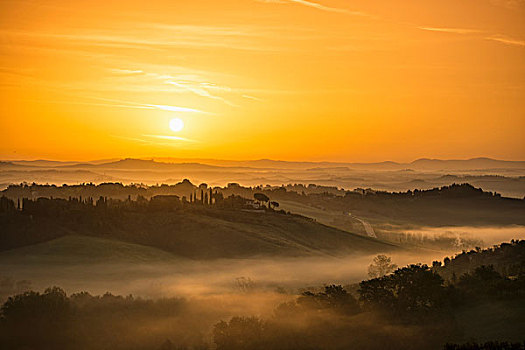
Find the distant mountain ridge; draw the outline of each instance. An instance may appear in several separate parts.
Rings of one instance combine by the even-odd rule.
[[[418,189],[427,189],[450,184],[468,182],[487,191],[498,192],[505,196],[521,198],[525,195],[525,161],[507,161],[487,158],[457,159],[446,160],[422,158],[409,163],[401,163],[390,161],[371,163],[303,162],[265,159],[253,160],[230,160],[167,158],[127,158],[99,160],[84,162],[68,162],[38,160],[34,161],[0,160],[0,190],[12,184],[27,183],[71,184],[111,182],[154,184],[171,184],[179,182],[186,178],[195,183],[206,183],[213,186],[224,186],[230,183],[238,183],[247,186],[271,185],[271,186],[296,183],[338,187],[347,189],[366,188],[389,191],[402,191]]]
[[[392,161],[374,162],[367,163],[359,162],[354,163],[350,162],[306,161],[288,161],[267,159],[249,160],[231,160],[168,158],[154,158],[148,159],[128,158],[116,160],[81,162],[67,161],[67,162],[43,160],[28,161],[24,160],[0,161],[0,169],[9,166],[15,166],[57,168],[101,168],[144,169],[206,168],[211,169],[219,167],[238,168],[292,169],[334,168],[345,167],[352,169],[387,170],[402,170],[406,169],[421,170],[470,170],[507,169],[525,169],[525,161],[515,161],[501,160],[483,157],[467,159],[439,159],[421,158],[408,163],[401,163]]]

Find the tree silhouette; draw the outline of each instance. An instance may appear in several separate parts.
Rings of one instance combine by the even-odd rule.
[[[254,196],[255,199],[260,202],[264,202],[266,203],[270,201],[270,198],[264,194],[262,193],[255,193]]]
[[[369,265],[368,270],[368,276],[371,278],[376,278],[381,277],[394,271],[397,267],[397,265],[392,263],[391,258],[381,254],[376,256],[373,260],[372,264]]]
[[[265,325],[264,321],[256,317],[233,317],[229,322],[221,321],[214,326],[213,335],[217,350],[261,350],[265,349],[264,342],[264,337]]]
[[[412,265],[396,270],[393,274],[361,282],[359,291],[361,300],[366,308],[371,309],[377,309],[394,315],[403,317],[407,316],[414,320],[418,319],[414,315],[425,315],[438,310],[446,304],[446,290],[443,285],[444,280],[436,273],[431,271],[427,265]]]

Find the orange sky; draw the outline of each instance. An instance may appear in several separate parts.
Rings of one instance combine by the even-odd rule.
[[[184,157],[238,159],[270,158],[292,160],[372,161],[385,160],[409,161],[420,157],[457,158],[484,156],[506,159],[525,159],[525,0],[426,0],[422,1],[336,0],[161,0],[112,1],[30,0],[1,0],[0,5],[0,159],[26,159],[43,158],[83,160],[120,157]],[[185,128],[176,134],[167,125],[175,117],[184,120]]]

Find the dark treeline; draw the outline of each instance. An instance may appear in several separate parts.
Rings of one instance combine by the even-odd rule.
[[[343,196],[329,193],[304,195],[294,192],[288,192],[283,188],[271,190],[273,197],[277,200],[291,200],[324,210],[335,212],[350,212],[355,215],[362,216],[379,223],[398,224],[410,223],[433,226],[448,225],[466,225],[525,224],[525,200],[501,197],[498,193],[485,192],[468,184],[455,184],[429,190],[417,190],[397,193],[358,189],[353,191],[346,191]]]
[[[193,321],[188,317],[184,320],[178,316],[192,312],[204,312],[199,309],[192,309],[187,300],[176,298],[153,300],[147,300],[130,296],[117,296],[107,293],[101,296],[93,296],[86,292],[76,293],[69,296],[59,287],[47,288],[43,293],[31,291],[11,297],[1,307],[0,332],[0,343],[3,349],[151,349],[158,348],[159,340],[146,334],[153,328],[152,324],[170,323],[170,336],[177,338],[179,344],[190,343],[194,346],[205,342],[198,330],[200,320]],[[210,312],[205,315],[210,317]]]
[[[444,350],[525,350],[525,342],[500,342],[496,341],[496,342],[475,343],[455,344],[446,344]]]
[[[484,265],[490,265],[499,273],[505,276],[513,277],[525,274],[525,240],[517,241],[513,240],[509,243],[503,243],[486,249],[482,249],[478,247],[469,251],[464,251],[452,258],[445,258],[443,262],[433,262],[433,269],[446,279],[455,282],[459,276],[465,273],[474,271],[477,268]]]
[[[25,198],[35,199],[41,197],[66,199],[70,197],[79,198],[85,198],[89,197],[94,198],[104,197],[116,199],[126,199],[129,197],[135,199],[140,196],[147,198],[159,195],[176,195],[180,197],[185,197],[189,200],[191,196],[200,198],[200,192],[203,190],[208,191],[211,189],[216,193],[221,193],[224,197],[228,197],[232,195],[240,195],[247,198],[252,198],[254,193],[259,192],[271,192],[275,190],[283,190],[296,193],[305,194],[333,194],[344,195],[346,191],[333,187],[321,186],[313,184],[307,185],[290,185],[279,187],[268,186],[244,187],[236,183],[230,183],[225,187],[210,187],[205,183],[198,185],[192,184],[189,180],[185,179],[183,181],[171,185],[165,184],[150,186],[139,184],[135,184],[125,185],[121,183],[102,183],[97,185],[92,183],[85,183],[77,185],[70,185],[64,184],[60,186],[39,184],[33,183],[32,184],[24,183],[17,185],[10,185],[2,191],[3,195],[13,200]]]
[[[440,349],[446,342],[445,349],[492,349],[496,350],[521,349],[524,343],[490,342],[483,344],[454,345],[453,340],[462,340],[462,326],[475,322],[481,317],[486,323],[479,325],[477,336],[503,331],[499,336],[503,339],[511,333],[514,338],[523,336],[522,328],[525,323],[525,270],[502,269],[512,275],[498,273],[492,265],[482,265],[462,274],[453,280],[446,280],[437,272],[441,270],[418,264],[397,269],[393,273],[361,282],[358,287],[329,285],[321,293],[305,292],[293,301],[281,305],[276,309],[272,318],[266,319],[255,317],[237,317],[215,324],[214,339],[218,350],[275,349]],[[525,240],[504,244],[476,253],[484,257],[483,261],[494,261],[495,254],[504,250],[506,255],[514,259],[497,260],[501,267],[525,263],[523,252]],[[463,255],[459,255],[446,265],[454,264],[456,259],[460,261]],[[495,311],[490,306],[499,305]]]
[[[525,300],[525,275],[521,275],[512,280],[497,273],[492,267],[481,266],[471,274],[463,274],[457,283],[446,283],[441,276],[424,265],[411,265],[395,271],[389,275],[361,282],[355,297],[340,286],[326,286],[324,292],[316,293],[306,292],[295,300],[281,305],[275,310],[274,317],[267,319],[255,317],[237,317],[215,324],[214,339],[218,350],[281,349],[438,349],[452,339],[461,339],[461,330],[456,315],[466,309],[473,309],[500,302],[523,308]],[[490,325],[494,327],[507,327],[515,336],[520,334],[524,314],[520,314],[519,324],[513,324],[508,319],[506,324]],[[505,342],[489,349],[507,349]],[[495,292],[495,288],[505,288],[503,293]],[[509,310],[501,308],[500,313],[504,314]],[[501,315],[492,314],[495,320]],[[447,349],[452,348],[453,344],[448,344]]]
[[[211,188],[205,183],[198,185],[192,184],[189,180],[185,179],[179,183],[171,185],[165,184],[150,186],[141,184],[103,183],[99,184],[87,183],[76,185],[70,185],[64,184],[60,186],[39,184],[34,183],[30,184],[26,183],[10,185],[2,191],[3,195],[11,199],[24,198],[53,197],[57,198],[80,197],[89,197],[98,198],[99,196],[120,199],[141,196],[148,198],[157,195],[175,195],[188,197],[193,193],[197,193],[201,190]],[[265,192],[278,194],[289,193],[304,196],[312,195],[378,199],[421,198],[453,198],[494,197],[501,198],[500,194],[492,192],[485,192],[481,189],[468,184],[455,184],[427,190],[409,190],[405,192],[390,192],[359,188],[352,190],[347,190],[335,187],[312,184],[291,184],[279,186],[261,185],[253,187],[245,187],[235,183],[230,183],[225,187],[213,187],[214,191],[220,192],[227,196],[234,194],[252,198],[253,192]],[[298,198],[293,195],[289,198]]]
[[[270,186],[244,187],[232,182],[225,187],[214,187],[210,189],[205,183],[197,186],[186,180],[173,185],[148,186],[142,185],[124,185],[117,183],[66,185],[61,186],[30,184],[11,185],[1,193],[8,198],[17,201],[26,198],[36,199],[40,197],[55,198],[96,198],[103,197],[117,199],[126,199],[149,198],[159,195],[176,195],[181,198],[205,200],[216,195],[220,195],[225,198],[235,195],[251,199],[255,193],[262,193],[276,201],[284,200],[297,202],[321,209],[339,213],[348,212],[381,222],[400,223],[408,222],[429,225],[471,225],[494,224],[525,224],[525,200],[502,197],[496,193],[483,191],[468,184],[455,184],[427,190],[417,190],[402,192],[388,192],[365,189],[345,190],[326,186],[294,184],[279,186]]]
[[[206,324],[202,317],[213,323],[214,311],[210,305],[197,308],[188,300],[174,298],[155,301],[109,295],[92,296],[84,292],[68,296],[59,288],[50,288],[42,293],[30,292],[10,297],[1,308],[0,327],[0,342],[12,349],[36,348],[41,349],[195,349],[239,350],[366,349],[472,349],[520,349],[517,344],[491,342],[483,345],[473,344],[453,345],[463,341],[462,328],[467,323],[478,322],[477,318],[489,317],[488,328],[497,327],[505,332],[497,340],[506,340],[505,335],[511,334],[514,338],[521,335],[525,302],[525,273],[510,277],[499,274],[492,266],[480,266],[472,272],[461,275],[456,282],[447,282],[436,272],[425,265],[416,264],[397,269],[393,273],[361,282],[355,290],[337,285],[327,285],[321,292],[305,292],[278,306],[270,317],[238,316],[214,324],[211,331],[202,331]],[[508,315],[511,309],[517,310],[517,320]],[[487,314],[483,310],[491,305],[499,306]],[[492,329],[479,328],[479,336]],[[253,293],[253,304],[261,296]],[[525,241],[519,241],[515,245],[524,245]],[[470,318],[463,319],[465,312]]]

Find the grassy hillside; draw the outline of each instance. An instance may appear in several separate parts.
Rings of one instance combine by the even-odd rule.
[[[41,289],[58,284],[71,291],[88,290],[103,294],[108,290],[124,293],[132,292],[140,294],[154,296],[165,291],[160,285],[154,287],[152,284],[156,281],[172,275],[182,269],[186,261],[162,250],[146,246],[109,239],[76,235],[68,235],[45,242],[0,252],[0,300],[4,300],[10,295],[24,292],[30,288]]]
[[[175,262],[176,258],[171,254],[165,251],[147,246],[109,239],[76,235],[67,235],[45,242],[5,251],[0,253],[0,264],[29,264],[36,263],[46,265],[69,265],[93,263],[105,264],[116,263]]]
[[[124,220],[109,235],[130,241],[159,247],[178,255],[197,258],[243,257],[265,255],[299,256],[306,255],[332,255],[362,252],[371,253],[396,249],[395,247],[382,242],[343,231],[317,223],[301,216],[285,215],[273,212],[255,212],[206,209],[201,211],[177,212],[168,215],[158,214],[135,217],[129,220]],[[133,235],[138,231],[145,233],[145,235]]]
[[[43,242],[70,234],[114,239],[158,248],[182,257],[201,259],[232,258],[269,255],[292,256],[336,255],[362,252],[373,253],[395,250],[396,246],[320,224],[308,218],[271,211],[260,211],[232,210],[205,208],[195,208],[170,211],[127,211],[118,210],[111,212],[92,210],[58,217],[44,213],[36,215],[27,215],[17,212],[0,215],[0,222],[6,229],[0,236],[1,248],[8,249]]]

